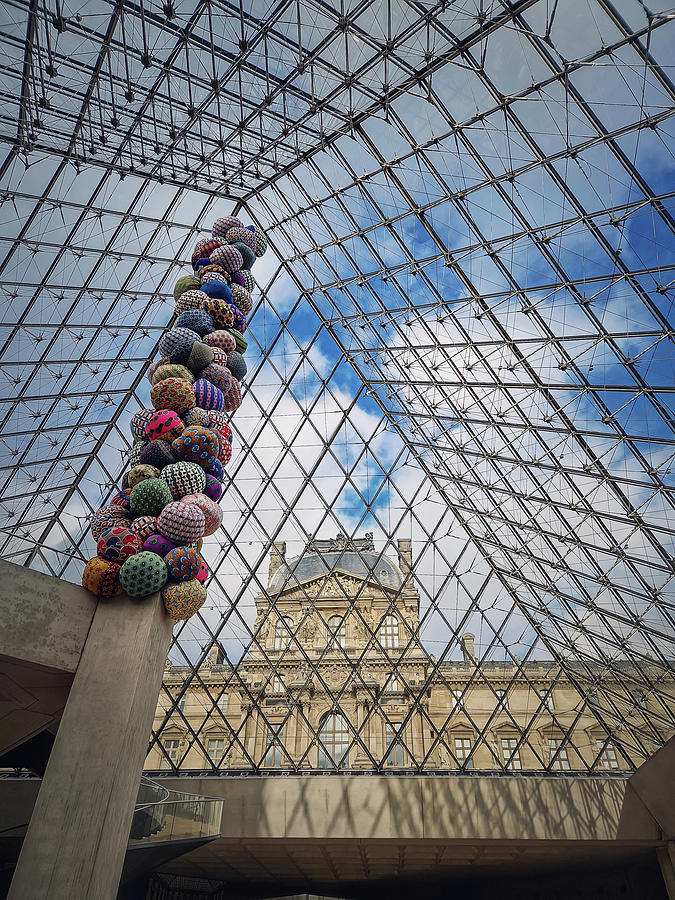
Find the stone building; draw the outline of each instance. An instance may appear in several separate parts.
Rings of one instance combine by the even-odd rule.
[[[566,674],[557,663],[546,661],[478,661],[472,633],[461,636],[462,660],[439,662],[419,642],[420,596],[415,585],[411,540],[398,540],[398,561],[376,550],[371,534],[359,539],[314,540],[301,556],[286,560],[284,543],[275,544],[270,557],[268,587],[256,597],[255,638],[243,659],[234,666],[224,664],[222,651],[216,646],[194,677],[191,668],[167,664],[154,726],[162,735],[145,760],[147,771],[174,769],[232,773],[255,770],[473,770],[622,771],[640,764],[670,732],[653,733],[660,716],[648,696],[632,694],[622,685],[585,664],[568,665]],[[634,720],[635,734],[614,736],[613,723]]]

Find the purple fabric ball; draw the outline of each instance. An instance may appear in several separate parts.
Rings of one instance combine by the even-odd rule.
[[[240,270],[239,270],[231,274],[232,283],[236,284],[242,287],[245,287],[246,283],[245,277],[242,274]]]
[[[156,533],[147,538],[143,544],[143,550],[151,552],[163,557],[168,553],[175,548],[176,545],[163,535]]]
[[[222,496],[223,492],[223,486],[213,475],[206,475],[206,485],[202,492],[211,499],[218,502]]]

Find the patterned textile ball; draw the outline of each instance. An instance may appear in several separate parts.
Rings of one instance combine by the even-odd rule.
[[[213,384],[204,378],[200,378],[195,383],[195,398],[197,406],[207,410],[215,409],[216,410],[222,410],[224,406],[224,397],[222,392]]]
[[[184,428],[184,423],[178,414],[172,410],[157,410],[146,425],[146,435],[150,441],[160,438],[171,441],[180,436]]]
[[[239,270],[244,269],[251,269],[256,260],[254,252],[248,245],[240,241],[238,241],[228,245],[230,248],[238,250],[242,258],[242,264],[238,268]]]
[[[263,256],[267,249],[268,243],[264,232],[256,229],[254,233],[254,244],[253,249],[256,257],[258,258]]]
[[[174,452],[180,459],[197,463],[204,468],[208,467],[216,458],[218,450],[218,440],[209,430],[201,426],[189,426],[185,431],[172,445]]]
[[[175,548],[175,544],[163,535],[158,533],[153,533],[146,538],[143,544],[143,551],[150,552],[157,554],[159,556],[164,557]]]
[[[146,479],[134,487],[131,493],[131,511],[134,518],[141,516],[158,516],[167,504],[171,503],[173,498],[166,482],[160,478]]]
[[[218,503],[208,497],[202,493],[194,493],[183,498],[183,502],[198,507],[204,513],[205,521],[203,535],[208,536],[214,533],[221,525],[223,518],[223,512]]]
[[[202,285],[202,292],[213,299],[219,299],[232,304],[232,293],[230,285],[226,281],[218,280],[211,280]]]
[[[186,426],[198,425],[203,427],[208,428],[210,423],[210,416],[209,411],[202,409],[199,407],[195,407],[186,413],[183,417]]]
[[[128,558],[141,550],[141,540],[130,528],[119,525],[107,529],[103,532],[97,543],[97,555],[101,558],[122,564]]]
[[[220,266],[227,272],[232,273],[242,268],[244,263],[242,254],[234,247],[227,245],[223,245],[215,250],[211,256],[211,261]]]
[[[247,228],[243,227],[236,227],[228,230],[225,236],[225,241],[229,244],[240,242],[244,244],[253,250],[255,245],[255,238],[254,233]]]
[[[231,277],[229,273],[226,273],[224,269],[220,266],[212,264],[201,267],[198,273],[199,278],[203,280],[205,276],[212,273],[221,276],[229,283]]]
[[[218,347],[213,348],[213,362],[218,365],[222,366],[226,368],[227,362],[228,354]]]
[[[200,290],[196,289],[187,291],[181,295],[176,303],[175,310],[177,316],[189,310],[201,308],[202,303],[207,299],[207,295]]]
[[[230,385],[230,373],[226,367],[212,363],[203,369],[200,374],[201,376],[200,380],[205,380],[214,386],[223,393],[228,392]],[[210,409],[214,407],[206,407]]]
[[[202,564],[202,560],[197,551],[189,547],[182,546],[171,550],[165,557],[165,562],[167,566],[169,578],[175,581],[186,581],[195,578]]]
[[[241,405],[242,401],[240,385],[237,379],[232,375],[230,388],[228,392],[224,397],[224,410],[228,412],[235,412]]]
[[[147,423],[152,416],[154,411],[145,409],[137,412],[132,416],[130,423],[130,430],[133,437],[137,440],[146,440],[145,427]]]
[[[140,464],[131,469],[127,475],[128,485],[131,489],[137,484],[149,478],[154,478],[159,477],[160,471],[155,466],[144,464]]]
[[[222,496],[223,492],[223,486],[217,479],[210,475],[206,475],[206,485],[203,490],[202,493],[213,501],[218,502]]]
[[[250,292],[243,287],[233,284],[231,288],[234,304],[243,315],[247,315],[252,309],[252,298]]]
[[[179,328],[186,328],[197,334],[200,338],[214,330],[213,323],[210,316],[204,310],[198,309],[196,310],[189,310],[179,316],[176,323]]]
[[[127,510],[122,507],[109,506],[101,508],[95,513],[90,522],[90,530],[94,539],[98,541],[104,531],[111,527],[119,525],[127,525],[129,522],[129,516]]]
[[[185,495],[200,492],[206,483],[206,476],[201,466],[196,463],[180,461],[164,468],[161,477],[166,481],[174,500],[180,499]]]
[[[230,274],[223,271],[215,271],[210,267],[205,267],[210,269],[210,271],[204,272],[201,276],[201,284],[203,285],[213,281],[219,281],[226,284],[230,283],[232,277]],[[220,269],[222,267],[212,267]]]
[[[235,349],[239,352],[243,354],[245,353],[248,346],[248,342],[241,332],[238,331],[231,327],[227,328],[227,330],[234,339],[235,341]]]
[[[209,466],[205,468],[206,474],[214,477],[217,481],[222,482],[224,478],[224,469],[222,464],[219,459],[215,459]]]
[[[156,517],[152,516],[141,516],[133,520],[133,521],[129,527],[139,538],[143,543],[148,537],[156,532]]]
[[[245,287],[245,280],[240,269],[238,271],[231,274],[231,281],[232,285],[236,285],[241,287]]]
[[[127,460],[130,467],[131,468],[135,467],[140,461],[140,456],[143,448],[147,442],[145,440],[141,441],[136,441],[129,449],[127,455]]]
[[[221,434],[221,448],[218,457],[218,459],[224,467],[229,462],[232,456],[232,445],[231,441],[226,440]]]
[[[204,342],[213,347],[221,349],[226,353],[232,352],[236,347],[235,338],[228,332],[224,330],[216,330],[205,337]]]
[[[199,375],[203,369],[213,361],[213,348],[204,343],[196,342],[193,346],[189,357],[187,361],[187,366],[195,375]]]
[[[223,240],[216,238],[203,238],[196,243],[191,257],[191,261],[193,266],[197,260],[210,256],[213,251],[223,244]]]
[[[154,553],[143,551],[131,557],[121,566],[119,577],[123,590],[131,597],[144,597],[162,589],[167,580],[168,575],[163,559]]]
[[[129,510],[130,504],[129,495],[130,497],[130,486],[117,492],[110,501],[110,506],[119,506]]]
[[[186,345],[191,347],[193,343],[199,339],[199,335],[194,331],[188,328],[180,327],[171,330],[163,334],[159,342],[158,348],[161,355],[171,357],[175,350]]]
[[[122,587],[119,579],[120,565],[114,562],[103,559],[97,556],[86,563],[82,577],[82,586],[89,591],[99,597],[104,598],[116,596],[122,593]]]
[[[231,306],[232,313],[233,317],[233,327],[241,333],[243,334],[247,327],[246,318],[236,306]]]
[[[225,429],[229,430],[228,425],[228,416],[225,412],[217,411],[212,411],[209,413],[210,427],[221,432]]]
[[[205,586],[196,579],[172,584],[165,587],[162,592],[162,597],[167,614],[174,620],[187,620],[197,612],[206,600],[207,592]]]
[[[168,357],[163,357],[151,363],[148,367],[146,372],[146,376],[148,380],[152,385],[154,375],[157,370],[162,366],[166,364],[170,361]]]
[[[183,413],[195,406],[194,391],[192,383],[186,379],[174,378],[167,378],[153,386],[150,393],[151,401],[155,409],[170,409],[179,414]]]
[[[235,351],[228,355],[227,367],[233,376],[239,381],[243,379],[247,373],[247,365],[243,356],[237,351]]]
[[[151,380],[152,386],[169,378],[175,378],[184,379],[193,382],[194,378],[193,374],[186,366],[178,364],[172,364],[167,357],[168,362],[157,368],[153,374]]]
[[[157,525],[159,533],[167,537],[177,545],[183,546],[199,539],[204,532],[205,518],[203,511],[197,506],[179,501],[174,501],[166,506],[158,517]]]
[[[199,569],[195,576],[196,580],[203,584],[205,583],[209,575],[209,571],[206,564],[203,560]]]
[[[243,269],[239,271],[243,277],[244,281],[243,287],[251,293],[252,293],[255,288],[255,281],[249,269]]]
[[[214,237],[224,237],[228,230],[235,227],[243,227],[243,222],[235,216],[225,216],[219,218],[214,221],[212,229],[212,233]]]
[[[199,288],[199,279],[191,275],[186,275],[179,278],[176,283],[173,292],[174,300],[177,301],[181,295],[187,291],[197,289]]]
[[[141,452],[140,461],[141,464],[152,466],[161,470],[166,466],[176,461],[175,455],[172,449],[172,444],[163,439],[155,439],[146,445]]]
[[[205,266],[209,265],[211,261],[209,257],[203,257],[193,262],[193,269],[196,276],[200,277],[199,273]]]
[[[212,318],[217,330],[233,327],[234,319],[233,311],[235,308],[230,303],[222,299],[213,298],[207,306],[207,310]]]

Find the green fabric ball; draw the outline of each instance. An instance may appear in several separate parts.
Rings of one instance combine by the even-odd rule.
[[[135,485],[131,490],[130,503],[131,514],[133,518],[146,515],[157,516],[173,499],[168,484],[162,478],[149,478]]]
[[[168,571],[163,559],[156,554],[148,551],[142,551],[129,558],[121,567],[119,573],[119,581],[124,591],[132,598],[138,598],[147,596],[160,590],[165,584],[168,578]]]

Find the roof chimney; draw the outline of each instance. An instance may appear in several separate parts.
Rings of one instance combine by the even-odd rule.
[[[268,580],[268,585],[274,574],[285,561],[286,546],[286,542],[275,542],[272,547],[270,553]]]
[[[397,543],[398,549],[398,555],[399,567],[404,579],[404,586],[408,586],[411,579],[412,563],[411,539],[398,539]]]
[[[474,635],[471,633],[465,633],[461,638],[461,644],[463,653],[464,661],[475,663],[476,661],[474,649]]]

